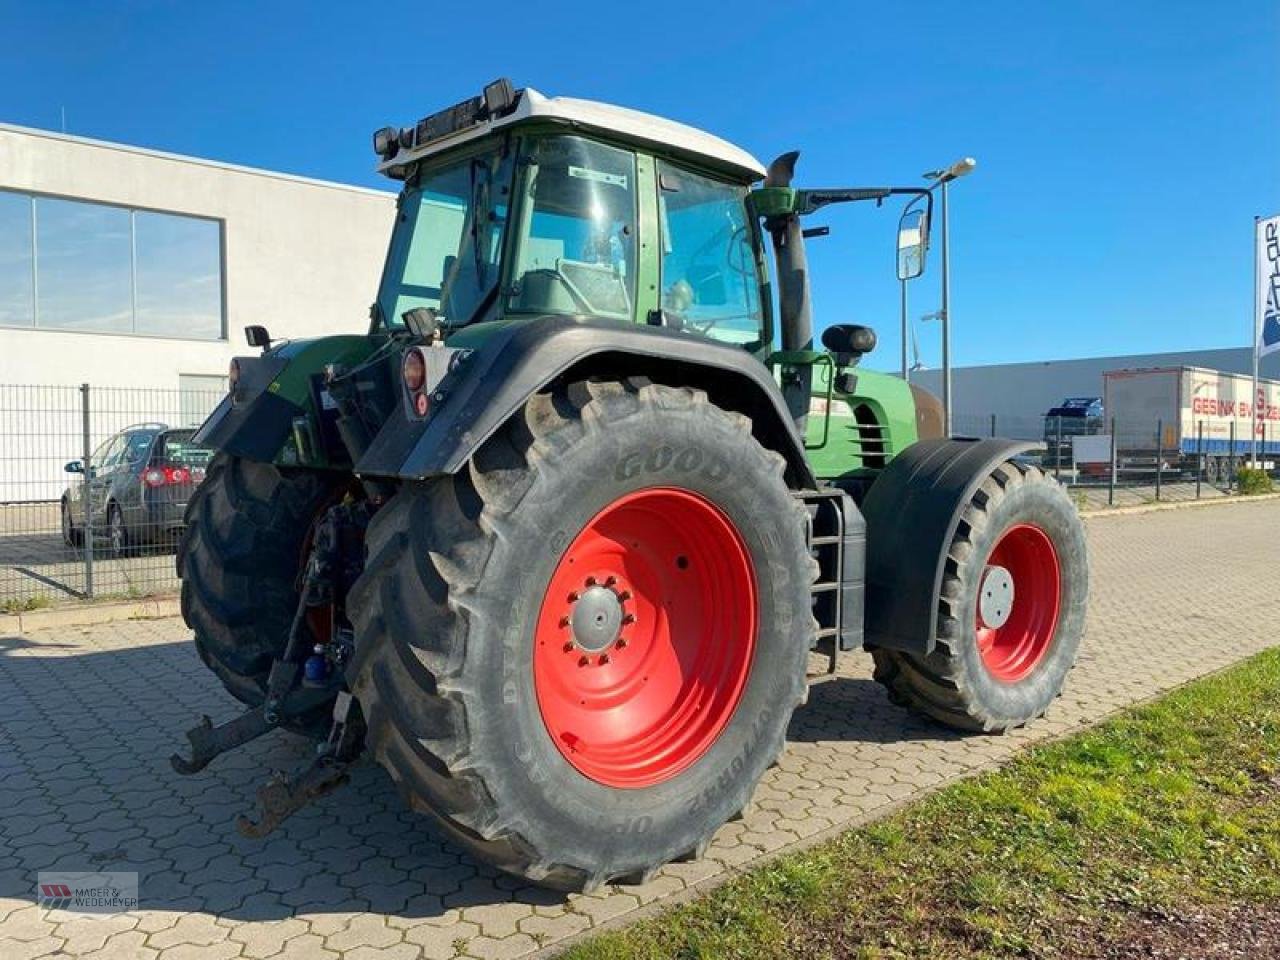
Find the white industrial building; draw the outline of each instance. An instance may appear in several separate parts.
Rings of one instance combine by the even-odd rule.
[[[395,194],[42,131],[0,124],[0,384],[71,384],[203,391],[222,388],[230,357],[247,351],[242,330],[248,324],[264,324],[274,337],[293,338],[363,329],[376,288],[394,215]]]
[[[1004,436],[1034,438],[1042,437],[1044,413],[1068,397],[1103,397],[1103,372],[1114,370],[1177,366],[1194,366],[1247,375],[1252,374],[1252,353],[1249,347],[1230,348],[957,367],[952,370],[953,422],[956,433],[989,434],[993,415],[997,434]],[[912,372],[911,381],[941,396],[941,370],[930,369]],[[1262,359],[1260,373],[1263,378],[1280,379],[1280,352]]]

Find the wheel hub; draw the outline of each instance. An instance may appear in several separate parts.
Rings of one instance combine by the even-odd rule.
[[[619,637],[624,615],[622,600],[609,586],[593,585],[586,588],[572,604],[570,623],[573,642],[578,649],[591,654],[597,654],[613,645]]]
[[[1015,598],[1014,583],[1011,573],[1007,568],[995,564],[986,566],[981,583],[979,598],[979,616],[981,625],[990,628],[1000,628],[1008,622]]]

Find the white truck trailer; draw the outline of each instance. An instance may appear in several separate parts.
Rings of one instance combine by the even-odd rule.
[[[1208,482],[1227,481],[1232,465],[1247,462],[1253,454],[1254,406],[1257,410],[1256,433],[1258,458],[1271,466],[1280,454],[1280,382],[1260,379],[1255,397],[1250,376],[1188,366],[1108,371],[1103,375],[1105,418],[1115,424],[1117,459],[1121,468],[1169,471],[1192,474],[1202,469]]]

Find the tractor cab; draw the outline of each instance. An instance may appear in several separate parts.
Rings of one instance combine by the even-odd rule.
[[[552,98],[498,80],[482,94],[403,129],[383,128],[373,136],[381,172],[404,183],[397,219],[373,314],[374,329],[399,330],[411,325],[440,333],[445,344],[474,345],[505,321],[552,316],[652,327],[743,348],[769,367],[787,398],[788,410],[823,476],[837,478],[865,472],[920,436],[910,387],[896,378],[851,368],[876,342],[867,326],[830,326],[815,349],[803,242],[827,229],[801,230],[799,219],[836,202],[883,199],[902,192],[927,201],[929,192],[913,188],[798,190],[791,185],[797,154],[786,154],[766,169],[748,153],[717,137],[662,118],[580,99]],[[915,246],[899,244],[899,267],[907,255],[922,269],[928,225],[922,202],[914,223]],[[771,284],[765,245],[772,241],[777,285]]]

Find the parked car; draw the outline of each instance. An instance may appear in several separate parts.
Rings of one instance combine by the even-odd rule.
[[[1072,397],[1051,408],[1043,417],[1045,449],[1042,465],[1048,468],[1057,467],[1071,467],[1073,463],[1073,437],[1101,434],[1105,429],[1105,422],[1103,400],[1098,397]]]
[[[202,481],[213,452],[192,442],[195,429],[173,429],[162,423],[146,423],[128,427],[104,441],[90,457],[89,475],[85,478],[83,461],[71,461],[64,466],[67,473],[80,475],[81,479],[70,483],[60,502],[63,539],[70,546],[83,546],[86,491],[89,498],[95,544],[100,540],[113,556],[125,556],[132,547],[145,543],[172,543],[182,528],[186,505],[196,486]]]

